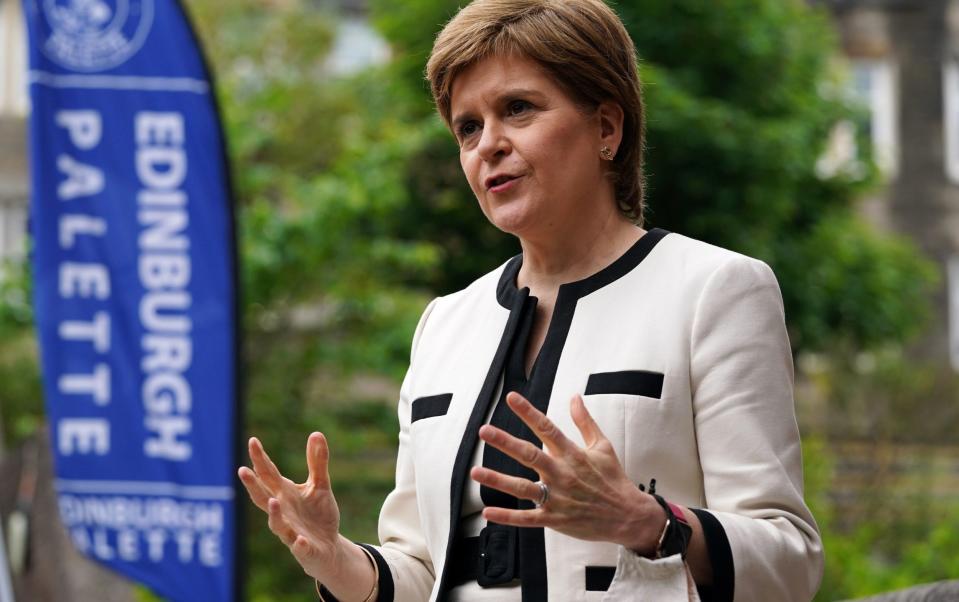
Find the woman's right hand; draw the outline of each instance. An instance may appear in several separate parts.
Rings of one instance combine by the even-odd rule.
[[[254,437],[249,439],[249,454],[254,468],[239,467],[238,474],[254,504],[269,515],[268,527],[289,549],[307,574],[329,586],[349,573],[348,566],[360,557],[365,565],[370,565],[361,551],[339,533],[339,510],[331,489],[328,467],[329,447],[323,434],[314,431],[308,438],[306,454],[309,473],[306,482],[298,484],[283,476],[266,453],[260,441]]]

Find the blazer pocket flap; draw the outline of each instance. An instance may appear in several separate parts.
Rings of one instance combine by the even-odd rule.
[[[616,566],[585,566],[585,591],[608,591],[609,587],[615,576]]]
[[[452,399],[452,393],[448,393],[421,397],[416,399],[412,402],[411,413],[411,423],[421,419],[445,415],[447,412]]]
[[[661,398],[664,379],[664,373],[639,370],[596,373],[589,376],[585,392],[586,395],[595,394],[620,394],[639,395],[658,399]]]

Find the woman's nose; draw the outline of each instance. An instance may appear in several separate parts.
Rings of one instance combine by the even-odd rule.
[[[510,142],[505,130],[499,123],[487,121],[484,125],[479,143],[477,149],[480,156],[484,161],[491,161],[503,155],[508,154],[511,148]]]

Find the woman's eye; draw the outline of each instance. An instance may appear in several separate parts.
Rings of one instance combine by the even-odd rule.
[[[517,100],[509,103],[508,107],[508,111],[510,115],[517,115],[522,113],[526,111],[530,108],[530,104],[525,101]]]
[[[468,122],[461,125],[459,129],[459,134],[460,138],[468,137],[477,132],[479,128],[478,124],[474,122]]]

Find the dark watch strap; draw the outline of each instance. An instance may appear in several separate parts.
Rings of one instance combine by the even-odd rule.
[[[657,552],[657,557],[661,558],[673,555],[679,553],[683,559],[685,559],[689,542],[692,535],[692,527],[686,522],[685,517],[678,517],[673,511],[670,504],[662,497],[657,494],[651,493],[666,514],[668,522],[665,534],[661,544]]]

